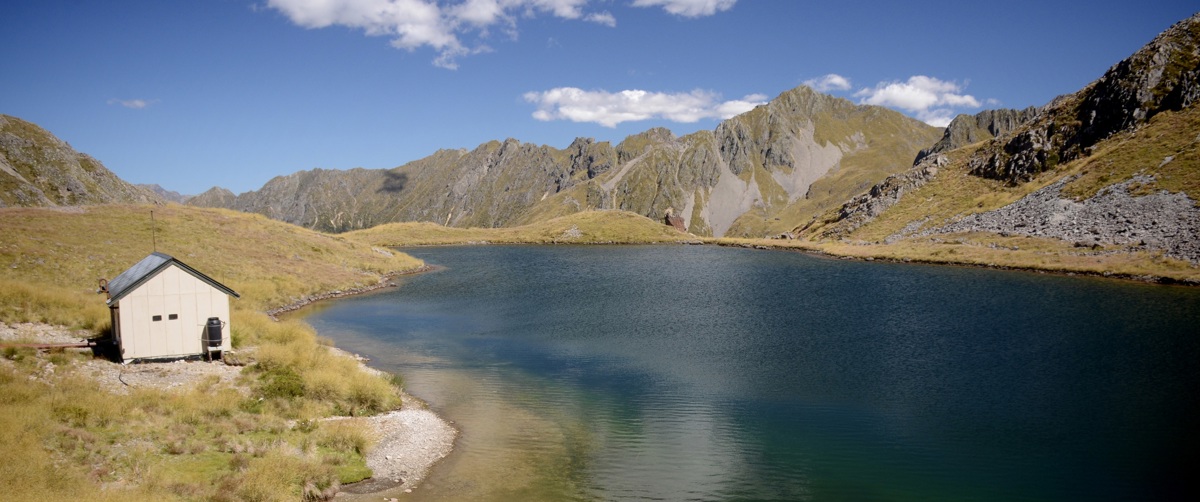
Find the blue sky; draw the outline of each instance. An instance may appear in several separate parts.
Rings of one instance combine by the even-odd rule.
[[[1173,24],[1199,10],[1194,2],[919,1],[901,2],[835,2],[764,0],[147,0],[7,0],[0,19],[0,112],[37,123],[133,183],[154,183],[190,195],[217,185],[239,192],[258,188],[272,177],[310,168],[392,168],[448,147],[472,149],[487,140],[508,138],[565,149],[576,136],[614,142],[652,127],[667,127],[678,135],[715,127],[721,120],[805,83],[855,102],[887,106],[930,123],[942,124],[955,114],[1043,105],[1058,95],[1076,91]]]

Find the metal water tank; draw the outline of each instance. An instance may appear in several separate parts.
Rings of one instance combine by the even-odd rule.
[[[207,319],[205,334],[206,332],[206,338],[204,342],[206,347],[220,347],[222,344],[222,331],[224,324],[218,317],[211,317]]]

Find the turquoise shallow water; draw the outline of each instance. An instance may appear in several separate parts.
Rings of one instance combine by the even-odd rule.
[[[407,278],[401,288],[326,304],[306,319],[341,347],[370,356],[376,366],[404,374],[409,389],[463,429],[456,451],[414,495],[427,500],[1192,500],[1200,490],[1192,476],[1199,460],[1200,289],[967,268],[837,261],[795,253],[684,246],[629,247],[480,247],[422,248],[407,251],[446,270]]]

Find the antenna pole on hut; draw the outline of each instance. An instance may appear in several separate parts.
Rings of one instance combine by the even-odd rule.
[[[150,214],[152,222],[152,243],[153,251],[155,252],[157,251],[156,240],[156,225],[154,217],[153,211],[151,209]]]

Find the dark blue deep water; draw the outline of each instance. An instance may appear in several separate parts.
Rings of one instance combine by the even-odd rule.
[[[402,373],[410,390],[463,430],[455,451],[413,495],[428,500],[1200,500],[1200,289],[967,268],[831,260],[797,253],[689,246],[625,247],[464,247],[411,249],[406,252],[446,269],[407,278],[399,289],[330,303],[306,318],[340,347],[369,356],[376,367]]]

